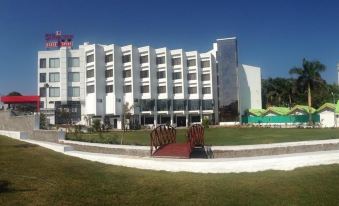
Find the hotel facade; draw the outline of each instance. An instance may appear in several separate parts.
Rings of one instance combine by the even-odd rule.
[[[261,108],[261,81],[260,68],[238,64],[237,38],[216,39],[212,50],[202,53],[195,51],[186,52],[181,49],[170,50],[166,48],[154,49],[148,46],[143,47],[110,45],[105,45],[84,43],[77,49],[64,47],[54,50],[38,51],[38,92],[41,98],[41,111],[45,113],[52,124],[72,123],[90,125],[93,119],[99,119],[103,122],[111,124],[113,128],[122,129],[122,117],[128,107],[131,114],[131,119],[128,125],[132,127],[139,125],[155,126],[159,124],[169,124],[177,126],[187,126],[192,123],[201,122],[205,117],[215,124],[222,122],[238,122],[245,110],[249,108]]]

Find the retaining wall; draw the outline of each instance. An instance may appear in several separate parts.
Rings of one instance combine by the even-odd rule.
[[[6,136],[16,139],[27,139],[28,137],[28,133],[26,132],[14,131],[10,131],[0,130],[0,135]]]
[[[10,111],[0,111],[0,130],[15,131],[22,131],[27,132],[31,131],[35,129],[39,129],[39,115],[37,114],[32,115],[16,116],[12,115]]]
[[[29,133],[29,139],[41,141],[55,142],[58,143],[60,139],[61,140],[64,140],[65,138],[65,133],[64,131],[50,130],[34,130]]]

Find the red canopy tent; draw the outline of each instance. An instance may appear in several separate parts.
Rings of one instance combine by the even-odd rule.
[[[4,103],[5,104],[13,104],[30,103],[35,103],[37,108],[37,112],[41,111],[40,110],[40,97],[38,96],[2,96],[1,98],[0,96],[0,101]]]

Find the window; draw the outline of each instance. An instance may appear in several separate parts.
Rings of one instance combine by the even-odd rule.
[[[201,68],[211,67],[210,66],[210,61],[208,60],[204,61],[201,61]]]
[[[213,100],[202,100],[202,109],[205,110],[213,110],[213,106],[214,106]]]
[[[147,63],[148,61],[148,55],[144,55],[146,56],[140,56],[140,64]]]
[[[148,78],[149,76],[149,74],[148,70],[142,70],[144,71],[140,71],[140,78]]]
[[[173,88],[173,92],[174,94],[178,93],[182,93],[182,86],[174,86]]]
[[[94,85],[88,85],[86,89],[87,90],[87,94],[94,93],[95,92],[95,88]]]
[[[156,57],[156,63],[157,65],[162,64],[166,63],[165,62],[165,56],[160,56],[162,57]]]
[[[202,76],[201,77],[202,81],[209,81],[210,79],[210,74],[208,73],[206,74],[202,74]]]
[[[166,93],[166,86],[158,86],[157,88],[157,92],[160,93]]]
[[[157,111],[167,111],[169,108],[169,102],[168,100],[160,99],[161,100],[157,100]]]
[[[196,73],[188,73],[187,76],[187,80],[196,80]]]
[[[188,87],[188,94],[196,94],[197,92],[197,87]]]
[[[157,79],[159,79],[166,78],[166,74],[165,71],[158,71],[157,74]]]
[[[211,94],[211,88],[209,87],[203,87],[202,90],[202,94]]]
[[[71,97],[80,97],[80,87],[68,87],[68,96]]]
[[[123,78],[127,78],[131,77],[131,70],[124,70],[123,73]]]
[[[149,93],[149,85],[142,85],[140,88],[140,92],[143,93]]]
[[[79,57],[69,57],[68,60],[68,67],[80,67],[80,62]]]
[[[105,70],[105,78],[113,77],[113,69],[108,69],[110,70]]]
[[[94,54],[93,54],[86,56],[86,63],[89,63],[94,62]]]
[[[86,71],[86,77],[89,78],[95,77],[94,76],[94,69],[91,69]]]
[[[173,100],[173,110],[176,111],[180,111],[185,110],[186,104],[186,100]]]
[[[113,85],[106,85],[106,93],[112,93],[113,91]]]
[[[127,63],[131,61],[131,55],[129,54],[127,55],[123,55],[122,58],[122,63]]]
[[[52,68],[59,68],[60,66],[60,62],[59,58],[50,58],[49,61],[49,67]]]
[[[46,73],[40,73],[40,78],[39,78],[41,83],[46,82]]]
[[[172,78],[173,80],[180,79],[181,79],[181,72],[173,72],[172,74]]]
[[[40,96],[41,97],[46,97],[46,88],[44,87],[40,87],[39,91],[40,90],[39,92]]]
[[[60,95],[60,88],[58,87],[50,87],[49,90],[49,97],[59,97]]]
[[[181,64],[181,58],[180,57],[178,58],[172,58],[172,66],[179,65]]]
[[[49,76],[49,82],[59,82],[60,80],[60,76],[58,72],[56,73],[50,73]]]
[[[112,62],[113,60],[113,54],[107,54],[109,55],[105,55],[105,63]]]
[[[153,99],[140,99],[140,105],[141,111],[152,111],[154,110],[155,102]]]
[[[46,68],[47,64],[46,66],[46,59],[45,58],[41,58],[39,62],[40,68]]]
[[[187,60],[187,67],[196,66],[196,59],[189,59],[191,60]]]
[[[198,99],[194,100],[188,100],[188,109],[191,110],[199,110],[200,108],[200,100]]]
[[[124,93],[131,93],[131,85],[124,85],[123,90]]]
[[[80,73],[78,72],[68,72],[68,82],[80,82]]]

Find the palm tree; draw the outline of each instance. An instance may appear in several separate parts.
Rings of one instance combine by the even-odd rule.
[[[316,84],[322,84],[325,82],[321,77],[320,73],[324,71],[325,71],[326,67],[321,63],[318,61],[309,61],[304,58],[302,63],[302,67],[297,67],[290,69],[289,73],[293,75],[294,74],[298,75],[297,82],[298,86],[302,88],[307,88],[308,99],[309,115],[309,122],[311,125],[312,121],[311,110],[312,103],[312,99],[311,92]]]

